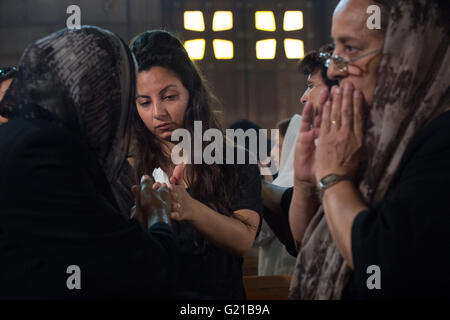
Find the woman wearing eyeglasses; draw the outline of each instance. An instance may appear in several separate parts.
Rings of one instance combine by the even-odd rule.
[[[7,90],[8,89],[17,70],[15,67],[8,67],[4,68],[0,68],[0,101],[2,100]],[[7,118],[3,117],[0,114],[0,124],[6,123],[8,121]]]
[[[339,87],[334,87],[329,95],[324,91],[317,148],[313,143],[304,144],[305,139],[298,139],[294,195],[319,190],[321,206],[317,211],[305,211],[304,216],[313,217],[303,232],[297,263],[290,290],[291,298],[307,299],[428,298],[450,298],[450,242],[447,237],[450,226],[450,205],[448,198],[450,187],[450,102],[449,98],[450,76],[450,62],[448,19],[442,7],[443,2],[427,0],[390,2],[379,0],[341,0],[334,11],[332,28],[335,50],[329,61],[328,77],[339,81]],[[378,5],[382,11],[381,30],[367,28],[367,8],[372,5]],[[299,136],[306,136],[316,129],[309,126],[314,120],[311,105],[306,105],[303,114],[303,125]],[[314,159],[308,163],[302,159]]]

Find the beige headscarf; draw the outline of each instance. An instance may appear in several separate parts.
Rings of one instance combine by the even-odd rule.
[[[448,8],[447,0],[400,0],[394,3],[390,13],[389,24],[386,33],[382,59],[378,72],[377,84],[373,104],[368,115],[365,133],[365,162],[361,164],[363,174],[359,186],[359,190],[369,205],[383,198],[409,142],[421,128],[446,111],[450,110],[449,92],[450,76],[450,67]],[[328,228],[322,206],[316,214],[306,230],[298,257],[290,289],[290,299],[339,299],[351,273],[350,269],[335,246]]]

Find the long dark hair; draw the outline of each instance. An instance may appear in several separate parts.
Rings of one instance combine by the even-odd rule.
[[[189,92],[189,102],[185,113],[183,127],[189,131],[194,138],[194,121],[201,121],[203,130],[214,128],[219,129],[223,134],[223,129],[216,115],[211,107],[217,101],[211,92],[197,67],[190,59],[180,40],[170,33],[162,30],[151,30],[138,35],[132,42],[130,47],[136,58],[138,65],[138,72],[149,70],[155,66],[163,67],[176,73],[184,86]],[[231,207],[239,193],[239,181],[235,166],[215,164],[210,165],[192,164],[192,170],[188,170],[189,193],[198,200],[223,214],[230,216],[232,212]],[[132,113],[132,137],[134,142],[132,151],[137,177],[151,173],[153,169],[159,167],[168,168],[170,159],[163,153],[162,140],[150,131],[143,122],[136,109]],[[203,148],[207,145],[203,141]]]

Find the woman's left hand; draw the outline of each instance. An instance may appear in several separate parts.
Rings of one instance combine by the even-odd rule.
[[[194,200],[187,191],[185,186],[183,182],[183,178],[184,174],[185,165],[184,163],[176,166],[170,178],[171,185],[170,190],[172,198],[172,208],[170,216],[171,219],[180,221],[183,220],[191,220],[195,210],[190,209],[192,204],[193,204]]]
[[[180,221],[183,220],[191,220],[195,210],[190,209],[192,204],[194,200],[189,194],[186,189],[184,185],[172,185],[171,189],[172,203],[172,211],[170,214],[171,219]]]
[[[363,117],[362,113],[363,105],[363,97],[361,92],[354,89],[352,83],[347,83],[340,87],[333,87],[332,92],[332,103],[329,99],[324,105],[317,148],[315,157],[316,175],[317,182],[328,174],[336,174],[346,176],[353,180],[358,168],[360,156],[363,144]]]

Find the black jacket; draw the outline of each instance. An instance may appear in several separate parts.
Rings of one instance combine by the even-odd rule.
[[[351,240],[353,260],[355,267],[350,281],[344,291],[343,298],[351,299],[394,298],[450,298],[450,121],[450,112],[446,112],[419,131],[408,146],[384,198],[369,209],[359,214],[353,222]],[[373,288],[375,272],[370,266],[378,266],[380,273],[380,289]]]
[[[81,140],[69,132],[45,121],[37,120],[12,120],[0,127],[0,298],[4,299],[127,298],[170,298],[176,272],[177,250],[171,228],[162,222],[146,231],[138,221],[128,219],[119,212],[109,184],[95,156]],[[68,289],[67,283],[74,272],[67,269],[73,265],[80,268],[81,289]]]

